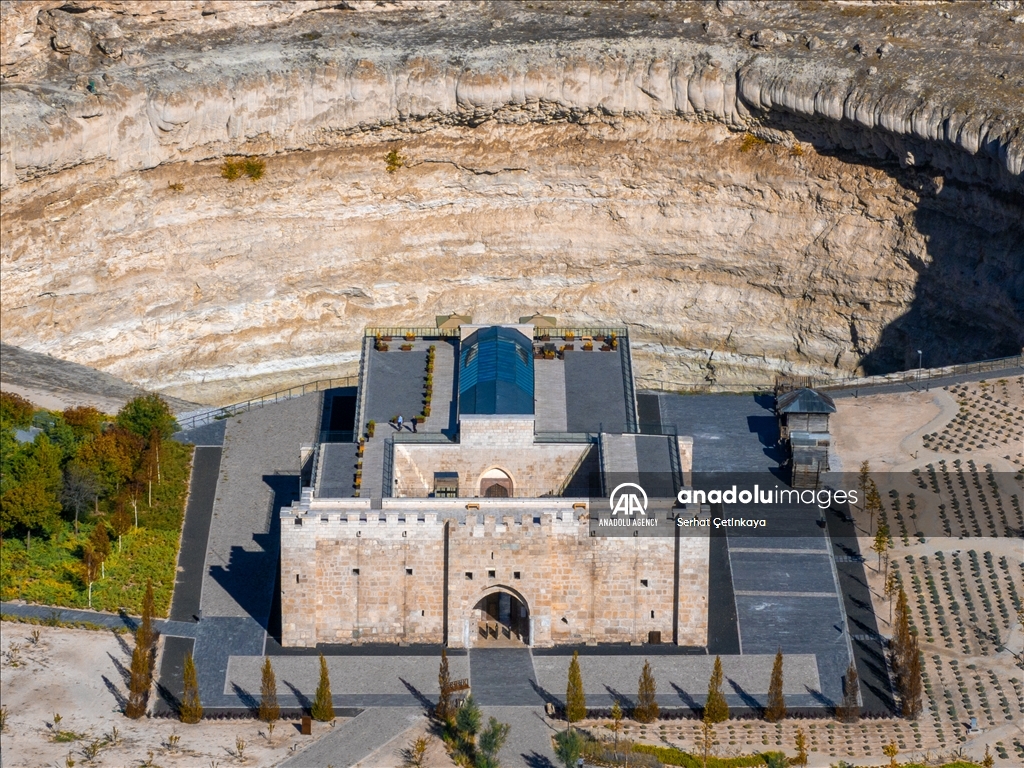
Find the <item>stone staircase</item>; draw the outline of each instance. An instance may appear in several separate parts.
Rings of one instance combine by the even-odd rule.
[[[378,432],[376,436],[366,441],[363,456],[361,498],[381,498],[384,464],[385,442],[387,435],[383,435]],[[384,429],[390,430],[390,425],[382,425]]]
[[[611,434],[604,433],[600,434],[602,472],[607,476],[614,473],[627,474],[635,477],[638,472],[638,463],[635,439],[635,435],[625,434]]]

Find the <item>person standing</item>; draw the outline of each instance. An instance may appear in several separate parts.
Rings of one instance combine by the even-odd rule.
[[[403,427],[403,418],[400,414],[397,418],[397,425],[398,431],[401,431]]]

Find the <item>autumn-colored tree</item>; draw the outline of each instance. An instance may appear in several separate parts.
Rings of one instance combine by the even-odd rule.
[[[574,651],[569,667],[566,698],[566,718],[570,728],[573,723],[581,721],[586,717],[587,711],[578,656],[578,651]]]
[[[320,653],[320,676],[311,710],[312,718],[322,722],[328,722],[334,720],[334,710],[327,664],[324,655]]]
[[[63,413],[64,420],[74,431],[79,438],[97,437],[102,433],[105,415],[92,406],[79,406],[65,409]]]
[[[139,642],[137,631],[135,647],[133,650],[129,676],[129,690],[128,699],[124,711],[125,716],[134,719],[139,719],[145,715],[149,691],[151,683],[151,657],[148,647]]]
[[[116,495],[123,485],[136,474],[138,462],[145,442],[136,435],[123,429],[111,428],[93,440],[83,444],[78,453],[78,462],[95,474],[106,494]]]
[[[765,714],[765,719],[770,722],[781,722],[786,716],[786,707],[783,692],[783,655],[780,647],[776,655],[771,675]]]
[[[842,704],[837,708],[836,715],[841,722],[852,723],[859,721],[860,707],[858,698],[859,690],[859,679],[855,664],[851,661],[843,681],[843,697]]]
[[[883,746],[883,754],[890,758],[889,768],[898,768],[899,764],[896,759],[899,752],[898,746],[894,740]]]
[[[125,404],[115,417],[117,425],[143,439],[148,439],[151,433],[155,430],[164,438],[169,438],[177,429],[177,424],[168,405],[159,395],[150,394],[137,397]]]
[[[115,512],[110,519],[111,527],[118,540],[118,550],[121,551],[121,542],[122,536],[132,529],[132,517],[127,511],[123,497],[119,497],[116,502]]]
[[[708,692],[704,708],[703,719],[712,724],[720,723],[729,719],[729,709],[722,690],[724,675],[720,656],[716,656],[712,674],[709,680]]]
[[[201,721],[203,713],[203,708],[201,704],[196,671],[192,654],[190,652],[185,655],[183,675],[183,693],[178,713],[180,721],[187,724],[194,724]]]
[[[874,538],[874,542],[871,549],[877,553],[878,557],[878,566],[876,570],[881,571],[882,558],[887,552],[890,546],[888,526],[882,522],[879,526]]]
[[[439,685],[439,697],[438,702],[435,708],[435,716],[442,722],[450,722],[454,716],[454,710],[450,688],[450,675],[449,664],[445,648],[442,648],[441,661],[440,661],[438,681]]]
[[[7,429],[26,429],[30,426],[35,410],[31,402],[16,393],[6,392],[0,392],[0,428]]]
[[[907,650],[903,669],[897,679],[900,695],[901,713],[903,717],[914,721],[920,714],[923,708],[920,654],[916,635],[911,635]]]
[[[802,728],[798,728],[795,737],[795,746],[797,753],[792,762],[794,765],[805,766],[808,760],[807,742],[806,736]]]
[[[131,719],[141,718],[145,714],[152,680],[154,655],[153,650],[156,638],[153,626],[154,600],[152,581],[148,580],[144,598],[141,621],[136,628],[135,641],[131,665],[129,683],[129,695],[124,714]]]
[[[638,684],[637,702],[633,712],[633,718],[642,723],[652,723],[659,717],[659,706],[656,701],[656,684],[649,661],[645,659]]]
[[[272,667],[270,658],[268,655],[263,663],[261,685],[261,698],[258,715],[260,720],[269,724],[276,722],[280,717],[280,708],[277,697],[276,677]]]

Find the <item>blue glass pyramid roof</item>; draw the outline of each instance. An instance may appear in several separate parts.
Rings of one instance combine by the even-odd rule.
[[[459,414],[484,415],[507,414],[534,414],[534,374],[532,342],[518,330],[497,326],[477,330],[464,341],[460,358],[459,381]]]

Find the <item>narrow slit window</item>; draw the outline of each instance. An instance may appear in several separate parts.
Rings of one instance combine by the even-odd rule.
[[[465,579],[468,580],[473,580],[473,573],[471,572],[465,572]]]
[[[352,574],[358,576],[360,572],[360,569],[358,568],[353,568],[352,570]]]
[[[517,571],[513,572],[513,578],[518,581],[521,577],[521,573],[522,572]]]
[[[649,587],[649,580],[647,579],[641,579],[641,586],[647,588],[645,587]]]

